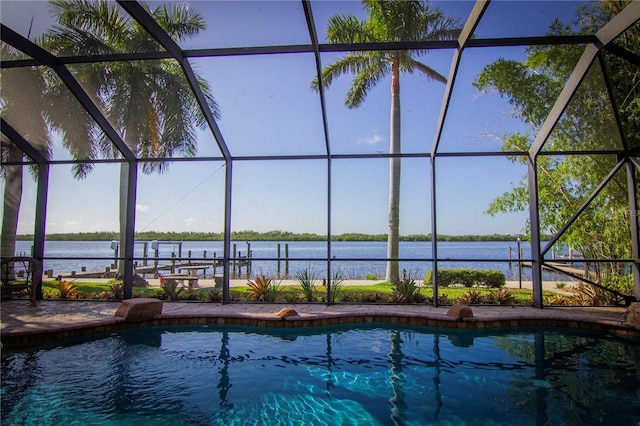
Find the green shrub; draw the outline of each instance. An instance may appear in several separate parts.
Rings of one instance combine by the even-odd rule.
[[[256,277],[254,281],[248,281],[247,284],[249,288],[249,294],[252,299],[256,301],[268,301],[269,294],[269,290],[272,282],[272,278],[268,278],[263,275]]]
[[[289,303],[297,303],[301,302],[304,298],[303,294],[297,293],[285,293],[284,292],[283,297],[284,302]]]
[[[223,292],[218,289],[211,289],[206,292],[203,292],[203,300],[213,302],[221,302],[222,300],[222,293]]]
[[[296,274],[296,279],[301,288],[307,302],[313,302],[315,299],[315,291],[317,283],[315,274],[311,269],[306,269]]]
[[[338,300],[342,289],[344,279],[339,271],[336,271],[330,281],[331,302],[334,302]],[[322,284],[326,289],[326,280],[323,280]]]
[[[397,283],[393,285],[393,292],[392,301],[396,303],[418,303],[424,300],[414,279],[409,276],[403,270],[403,276],[401,280]]]
[[[55,286],[59,292],[59,297],[62,299],[72,298],[76,296],[79,292],[77,286],[73,282],[65,281],[58,282]]]
[[[498,305],[510,305],[517,304],[517,300],[511,291],[507,289],[503,288],[498,290],[494,291],[487,296],[488,303],[492,303]]]
[[[339,300],[335,300],[335,302],[340,301],[338,302],[349,303],[354,303],[358,301],[358,295],[354,292],[345,292],[343,293],[342,293],[340,298]]]
[[[283,289],[281,286],[281,281],[276,282],[272,280],[270,285],[269,285],[267,290],[265,294],[264,301],[269,302],[276,302],[279,296]]]
[[[468,292],[459,297],[456,301],[458,303],[467,305],[476,304],[481,304],[485,303],[486,299],[484,295],[480,291],[476,290],[469,290]]]
[[[465,287],[484,286],[494,288],[500,288],[504,286],[506,282],[506,278],[502,272],[497,270],[485,270],[459,269],[451,270],[443,269],[438,271],[438,286],[447,287],[455,284],[459,284]],[[426,275],[424,281],[425,285],[430,285],[433,280],[433,273],[430,269]]]
[[[165,279],[161,277],[160,282],[160,287],[162,291],[164,296],[170,300],[177,300],[180,295],[183,291],[183,288],[179,287],[178,282],[174,279]]]
[[[556,306],[560,306],[575,305],[577,300],[572,297],[568,297],[564,295],[556,294],[544,297],[544,305]]]
[[[489,287],[494,288],[499,288],[503,287],[506,283],[506,279],[504,275],[501,271],[495,270],[487,270],[485,271],[480,271],[484,277],[484,284]]]
[[[113,298],[121,300],[124,298],[124,283],[119,281],[117,281],[110,285],[110,291],[113,296]]]
[[[385,303],[390,301],[388,296],[380,292],[368,292],[360,294],[357,298],[356,302],[361,303]]]

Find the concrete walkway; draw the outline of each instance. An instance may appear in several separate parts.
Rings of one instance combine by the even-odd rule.
[[[392,322],[443,327],[468,328],[512,327],[523,326],[557,326],[592,329],[640,339],[640,326],[635,326],[624,322],[625,307],[551,307],[542,309],[520,306],[472,306],[473,318],[457,321],[446,315],[450,307],[436,307],[425,305],[352,305],[243,303],[229,304],[190,302],[164,302],[161,316],[150,320],[129,323],[114,316],[121,302],[44,300],[34,307],[28,300],[7,300],[0,303],[0,335],[4,346],[46,342],[51,343],[66,338],[96,333],[103,333],[131,327],[176,324],[202,324],[207,323],[273,327],[302,327],[364,322]],[[282,321],[276,314],[283,307],[293,308],[299,315]]]

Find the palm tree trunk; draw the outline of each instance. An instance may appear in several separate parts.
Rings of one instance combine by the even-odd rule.
[[[4,211],[2,221],[1,252],[1,257],[11,257],[15,256],[17,227],[23,188],[23,170],[25,166],[19,165],[6,166],[4,197]],[[8,162],[21,162],[23,158],[21,150],[9,143],[9,153]]]
[[[390,176],[389,199],[388,235],[387,254],[387,258],[394,259],[399,257],[400,182],[401,172],[401,159],[398,157],[391,157],[389,165],[389,178]],[[399,154],[401,151],[401,124],[400,101],[400,87],[399,82],[400,72],[398,59],[392,63],[392,73],[390,129],[390,154]],[[386,281],[394,283],[399,282],[399,263],[395,260],[387,260],[386,277]]]

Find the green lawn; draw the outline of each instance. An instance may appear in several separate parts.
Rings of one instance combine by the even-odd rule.
[[[340,286],[335,294],[337,302],[364,303],[392,303],[393,287],[389,282],[368,285],[356,286]],[[69,298],[90,299],[96,299],[113,297],[113,289],[112,284],[103,284],[88,282],[73,282],[75,293]],[[440,288],[439,295],[441,303],[453,303],[466,296],[483,297],[496,292],[496,289]],[[276,301],[286,303],[304,302],[306,300],[300,286],[278,286]],[[185,299],[211,301],[220,301],[220,291],[209,288],[190,291],[186,290],[179,291],[177,297]],[[235,301],[253,301],[249,286],[231,287],[230,292],[231,299]],[[532,303],[531,291],[524,289],[506,289],[515,299],[515,303],[527,305]],[[155,288],[134,287],[133,293],[135,297],[163,297],[163,290]],[[60,294],[57,281],[44,281],[43,288],[46,298],[57,298]],[[321,302],[326,301],[326,288],[321,285],[315,287],[314,301]],[[421,288],[417,290],[426,298],[431,298],[433,293],[432,288]],[[547,296],[556,294],[546,290],[542,295]],[[467,304],[476,302],[467,299]]]

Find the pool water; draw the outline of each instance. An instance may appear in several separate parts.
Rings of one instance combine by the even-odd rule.
[[[482,332],[426,328],[406,328],[396,325],[379,324],[344,327],[289,329],[261,329],[215,326],[148,328],[131,330],[53,348],[2,353],[1,420],[2,425],[423,425],[581,425],[585,424],[636,425],[640,423],[640,343],[591,333],[578,333],[564,329],[501,329]]]

